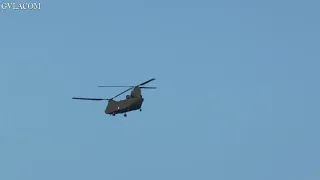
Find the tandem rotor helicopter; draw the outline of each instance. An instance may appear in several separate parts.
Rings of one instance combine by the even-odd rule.
[[[150,87],[142,86],[150,82],[155,80],[155,78],[153,78],[140,84],[135,86],[97,86],[100,87],[131,87],[126,90],[115,96],[109,99],[94,98],[90,98],[74,97],[72,99],[82,100],[86,100],[99,101],[106,100],[109,102],[108,103],[105,110],[105,114],[108,114],[114,116],[117,114],[124,114],[124,117],[127,117],[127,113],[131,111],[142,110],[141,108],[144,101],[144,97],[143,99],[141,92],[141,89],[156,89],[156,87]],[[133,89],[130,94],[131,95],[126,95],[126,99],[117,101],[113,100],[115,98],[125,93],[132,89]]]

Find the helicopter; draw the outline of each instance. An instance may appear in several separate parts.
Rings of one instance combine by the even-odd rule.
[[[108,114],[114,116],[118,114],[124,114],[124,117],[127,117],[127,113],[132,111],[136,111],[137,110],[142,111],[142,105],[144,101],[144,99],[141,92],[141,89],[156,89],[156,87],[151,87],[143,86],[150,82],[155,80],[155,78],[153,78],[140,84],[135,86],[97,86],[100,87],[129,87],[128,89],[109,99],[97,98],[92,98],[74,97],[71,99],[82,100],[102,101],[104,100],[108,101],[108,103],[105,109],[105,114]],[[130,94],[131,95],[126,95],[126,99],[117,101],[113,99],[129,91],[132,90]]]

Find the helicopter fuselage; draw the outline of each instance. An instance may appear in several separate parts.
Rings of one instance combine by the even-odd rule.
[[[134,98],[130,98],[123,100],[117,101],[113,100],[109,100],[108,103],[108,104],[105,110],[105,114],[116,115],[116,114],[120,114],[141,109],[144,99],[141,97],[132,97]]]

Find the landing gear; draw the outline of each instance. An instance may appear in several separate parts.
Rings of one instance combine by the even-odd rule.
[[[138,110],[141,112],[142,110],[143,109]]]
[[[127,114],[124,114],[124,117],[127,117]]]

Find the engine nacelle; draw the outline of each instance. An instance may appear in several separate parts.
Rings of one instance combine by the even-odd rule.
[[[132,97],[130,95],[126,95],[126,99],[130,99]]]

